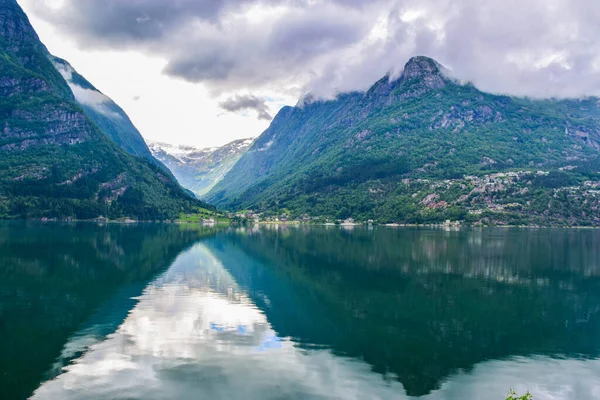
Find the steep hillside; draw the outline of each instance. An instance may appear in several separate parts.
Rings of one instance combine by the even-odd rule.
[[[163,143],[150,143],[150,150],[153,156],[168,167],[182,185],[200,197],[208,193],[227,173],[253,143],[253,139],[240,139],[227,144],[221,147],[200,149],[189,146],[174,146]]]
[[[206,205],[190,198],[172,177],[155,162],[132,156],[120,148],[111,138],[112,134],[105,134],[79,104],[69,85],[53,64],[54,60],[40,41],[25,15],[15,0],[0,0],[0,127],[0,217],[38,218],[43,217],[74,218],[94,218],[104,214],[114,218],[126,216],[143,219],[160,219],[173,218],[183,211],[188,212],[199,206]],[[126,134],[122,133],[123,142],[127,142]]]
[[[288,209],[292,214],[344,218],[373,219],[382,222],[435,222],[447,219],[466,219],[472,222],[600,224],[599,204],[595,186],[599,186],[600,124],[600,107],[598,99],[566,100],[537,100],[487,94],[470,85],[456,82],[440,64],[426,57],[415,57],[407,63],[401,76],[394,81],[385,76],[364,93],[345,93],[330,101],[314,101],[309,98],[295,107],[283,107],[272,123],[221,182],[207,195],[207,200],[232,209],[250,208],[273,212]]]
[[[81,75],[66,61],[57,57],[52,56],[51,60],[58,71],[66,81],[72,91],[77,102],[93,122],[118,145],[128,153],[135,156],[142,157],[158,165],[161,165],[152,155],[142,136],[124,111],[111,99],[102,93]]]

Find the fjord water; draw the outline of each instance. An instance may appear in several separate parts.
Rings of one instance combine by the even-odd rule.
[[[509,388],[532,391],[536,399],[600,399],[600,231],[590,230],[465,229],[457,230],[403,228],[275,227],[218,229],[171,225],[73,225],[11,223],[0,226],[0,399],[308,399],[502,399]]]

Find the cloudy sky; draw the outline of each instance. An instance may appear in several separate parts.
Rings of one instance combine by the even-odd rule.
[[[365,89],[386,73],[398,74],[412,55],[429,55],[450,68],[458,78],[471,81],[485,91],[540,97],[574,97],[600,94],[600,1],[594,0],[19,0],[51,52],[66,59],[101,90],[122,106],[147,139],[204,146],[220,145],[237,138],[256,136],[266,128],[272,116],[285,104],[293,105],[301,95],[308,92],[327,98],[344,91]]]

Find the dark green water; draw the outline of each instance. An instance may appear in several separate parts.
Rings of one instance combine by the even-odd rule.
[[[275,228],[218,230],[167,225],[52,225],[13,223],[0,225],[0,399],[333,399],[502,399],[509,388],[532,391],[535,400],[600,399],[600,231],[495,229],[450,231],[408,228],[403,229]]]

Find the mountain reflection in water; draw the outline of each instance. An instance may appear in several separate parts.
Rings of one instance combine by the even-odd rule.
[[[134,298],[130,302],[106,300],[93,316],[94,324],[85,324],[67,340],[52,367],[56,372],[35,391],[32,399],[327,399],[501,399],[509,388],[532,391],[536,399],[600,399],[600,318],[600,233],[596,231],[494,229],[449,231],[425,229],[364,229],[263,227],[218,230],[199,235],[193,247],[180,253],[173,263],[136,294],[122,290],[116,297]]]

